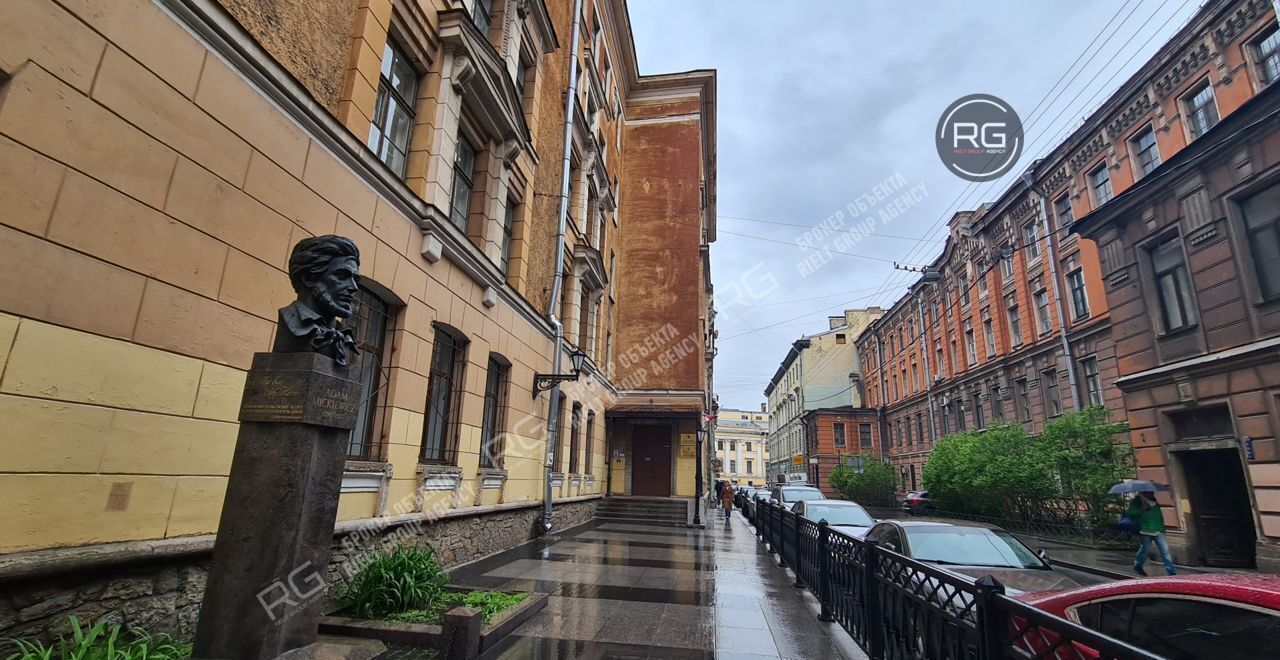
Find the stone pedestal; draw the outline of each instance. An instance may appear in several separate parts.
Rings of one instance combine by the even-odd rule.
[[[213,660],[266,660],[316,642],[326,569],[330,555],[349,432],[355,425],[360,395],[359,382],[330,358],[316,353],[256,353],[247,379],[239,417],[241,423],[196,634],[193,658]]]

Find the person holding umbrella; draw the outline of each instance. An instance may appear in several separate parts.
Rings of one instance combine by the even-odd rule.
[[[1165,537],[1165,528],[1162,511],[1153,494],[1158,490],[1169,490],[1168,486],[1146,481],[1131,480],[1115,486],[1109,491],[1113,494],[1129,492],[1136,493],[1124,516],[1138,522],[1138,534],[1140,542],[1133,567],[1136,574],[1146,576],[1144,567],[1152,542],[1159,550],[1167,575],[1175,575],[1176,571]]]

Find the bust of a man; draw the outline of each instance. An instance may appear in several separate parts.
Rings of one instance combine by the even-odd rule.
[[[288,266],[288,275],[298,298],[295,302],[279,310],[279,321],[273,348],[273,352],[316,352],[331,357],[339,366],[348,367],[348,354],[356,351],[353,335],[338,319],[346,319],[353,315],[359,283],[359,249],[349,238],[333,235],[302,239],[293,248]]]

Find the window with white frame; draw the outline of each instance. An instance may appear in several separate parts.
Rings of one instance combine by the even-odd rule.
[[[1092,198],[1095,208],[1104,204],[1112,198],[1112,189],[1109,174],[1109,169],[1105,161],[1092,171],[1088,175],[1090,189]]]
[[[1012,250],[1008,245],[1000,247],[1001,256],[999,260],[1002,276],[1002,281],[1007,281],[1012,279],[1014,275],[1014,268]]]
[[[1054,203],[1054,210],[1057,221],[1059,227],[1068,227],[1074,222],[1072,206],[1069,195],[1063,193]]]
[[[1186,125],[1190,139],[1197,139],[1218,123],[1219,118],[1212,86],[1206,78],[1182,97],[1182,104],[1186,119]]]
[[[1280,77],[1280,30],[1273,26],[1252,42],[1251,47],[1257,67],[1259,80],[1263,86],[1268,85]]]
[[[518,202],[513,199],[508,199],[504,213],[502,232],[500,267],[503,274],[508,276],[509,272],[511,255]]]
[[[1087,298],[1085,279],[1082,268],[1077,268],[1067,274],[1067,282],[1070,293],[1074,320],[1080,320],[1089,317],[1089,308]]]
[[[991,357],[995,355],[996,349],[993,323],[990,314],[989,310],[985,309],[982,312],[982,323],[986,357]]]
[[[1023,227],[1028,260],[1034,260],[1040,258],[1039,231],[1039,223],[1034,221]]]
[[[1149,257],[1154,278],[1161,321],[1165,332],[1171,332],[1192,326],[1197,321],[1192,295],[1191,286],[1180,237],[1175,235],[1170,237],[1149,251]]]
[[[1280,186],[1275,186],[1246,200],[1243,205],[1243,212],[1253,270],[1263,300],[1271,301],[1280,298]]]
[[[1129,140],[1129,144],[1135,160],[1135,177],[1140,179],[1150,173],[1159,166],[1161,162],[1155,133],[1152,127],[1149,125]]]
[[[1044,335],[1051,331],[1051,324],[1049,306],[1049,301],[1046,289],[1040,288],[1033,295],[1033,300],[1036,310],[1037,322],[1038,326],[1037,330],[1040,335]]]
[[[1085,391],[1085,398],[1090,405],[1099,406],[1104,404],[1101,386],[1100,374],[1098,362],[1096,356],[1091,356],[1085,358],[1080,361]]]
[[[454,177],[450,202],[450,220],[461,231],[466,232],[474,183],[476,160],[476,151],[473,144],[459,132],[454,162]]]
[[[414,122],[414,114],[418,85],[418,74],[399,47],[392,39],[388,39],[384,49],[374,112],[367,145],[397,176],[404,176],[411,133]]]
[[[971,321],[966,320],[964,326],[964,333],[967,352],[968,365],[974,365],[977,361],[977,355],[976,340]]]
[[[846,447],[847,442],[845,424],[840,422],[833,423],[833,439],[834,447],[838,449],[842,449]]]
[[[1022,342],[1019,308],[1015,294],[1010,294],[1005,297],[1009,330],[1010,345],[1014,347],[1020,346]]]

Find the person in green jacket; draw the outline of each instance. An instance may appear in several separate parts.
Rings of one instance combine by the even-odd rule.
[[[1140,529],[1140,544],[1133,567],[1136,573],[1143,576],[1147,575],[1143,567],[1148,557],[1148,552],[1153,541],[1156,545],[1163,560],[1165,569],[1168,575],[1176,575],[1175,569],[1165,536],[1165,527],[1162,512],[1152,493],[1143,492],[1133,499],[1126,512],[1126,516],[1138,521]]]

